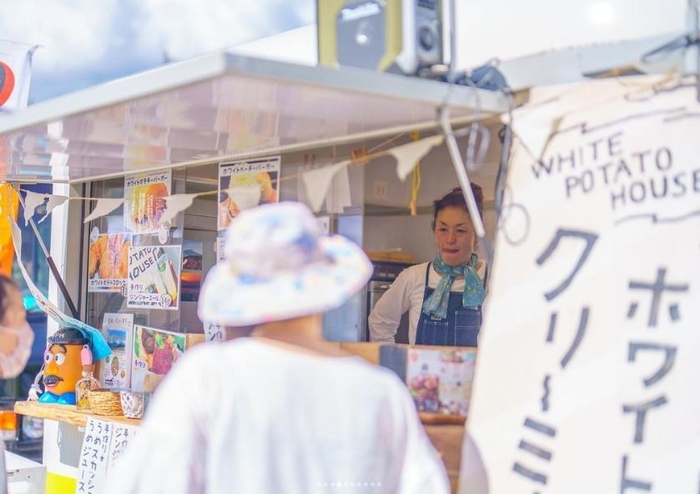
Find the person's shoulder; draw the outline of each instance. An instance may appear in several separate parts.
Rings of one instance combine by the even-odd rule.
[[[235,355],[246,355],[251,351],[255,351],[256,347],[248,338],[240,338],[238,339],[219,343],[211,342],[203,342],[195,345],[189,348],[183,353],[190,365],[196,365],[203,362],[220,362]]]

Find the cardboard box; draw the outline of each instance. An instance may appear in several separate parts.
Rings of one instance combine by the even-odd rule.
[[[132,371],[131,388],[135,391],[145,391],[144,384],[147,376],[157,375],[164,376],[187,349],[193,345],[205,341],[204,334],[172,332],[143,326],[135,325],[134,330],[132,361]]]
[[[466,416],[469,408],[477,349],[469,348],[439,347],[411,347],[404,345],[382,345],[379,350],[379,365],[392,369],[406,383],[419,412],[424,412]]]

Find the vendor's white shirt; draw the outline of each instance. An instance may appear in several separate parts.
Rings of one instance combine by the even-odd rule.
[[[397,330],[402,316],[405,312],[409,310],[409,344],[415,344],[417,327],[422,308],[426,282],[426,274],[427,262],[408,267],[399,274],[390,287],[380,298],[373,309],[368,320],[370,336],[370,341],[394,343]],[[429,271],[428,286],[433,289],[437,287],[441,278],[432,265]],[[451,291],[461,293],[464,289],[464,279],[456,279],[451,287]],[[477,274],[483,279],[486,265],[482,262],[477,265]]]
[[[411,398],[404,384],[391,371],[373,366],[357,357],[331,357],[299,354],[253,339],[244,338],[222,344],[203,344],[188,350],[159,387],[140,430],[107,479],[107,493],[188,493],[246,493],[267,494],[290,493],[448,493],[449,487],[444,467],[420,423]]]

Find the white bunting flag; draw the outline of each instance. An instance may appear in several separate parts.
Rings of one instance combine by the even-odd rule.
[[[173,220],[178,213],[185,210],[191,206],[197,194],[176,194],[174,195],[165,197],[166,208],[159,220],[158,224],[161,225]]]
[[[124,198],[102,198],[98,199],[94,209],[84,220],[84,223],[87,223],[96,219],[107,215],[119,207],[124,203]]]
[[[350,161],[344,161],[334,165],[328,166],[305,172],[302,176],[306,189],[307,196],[309,201],[309,205],[314,212],[320,211],[334,175],[341,169],[347,167]]]
[[[37,193],[30,191],[25,191],[26,194],[23,206],[24,207],[24,211],[25,227],[29,224],[30,219],[35,213],[36,208],[44,203],[48,195],[41,193]]]
[[[397,161],[397,174],[401,181],[404,181],[414,168],[419,161],[434,147],[441,144],[445,138],[441,135],[437,135],[404,145],[395,147],[389,150],[389,153],[395,157]]]
[[[68,199],[68,197],[62,196],[52,195],[48,195],[47,198],[48,200],[46,206],[46,212],[44,216],[39,220],[39,223],[43,222],[52,212],[55,208],[65,203]]]
[[[350,186],[348,172],[348,166],[349,162],[345,162],[334,175],[331,181],[326,197],[326,208],[328,213],[335,213],[340,214],[344,212],[344,208],[352,205],[350,191]]]

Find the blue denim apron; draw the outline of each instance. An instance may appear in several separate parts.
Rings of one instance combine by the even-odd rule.
[[[464,308],[462,304],[462,292],[450,292],[446,319],[441,319],[434,316],[428,316],[421,310],[416,332],[416,344],[427,345],[458,346],[477,347],[477,338],[482,319],[481,306],[475,309]],[[424,301],[433,293],[434,289],[428,286],[429,271],[432,263],[429,263],[426,270],[426,278],[424,296]]]

